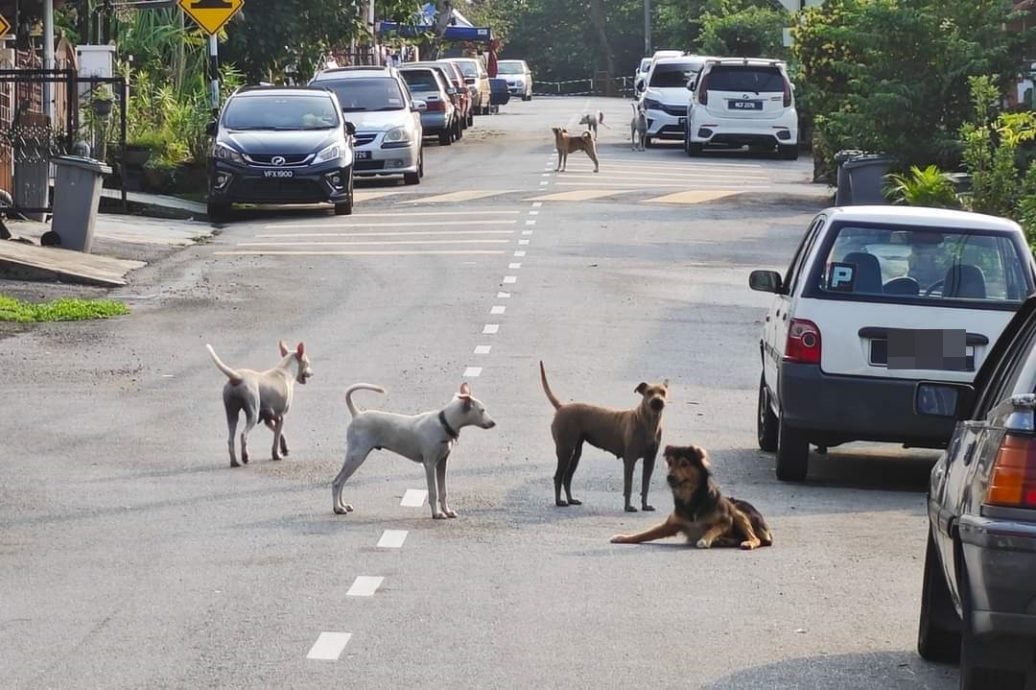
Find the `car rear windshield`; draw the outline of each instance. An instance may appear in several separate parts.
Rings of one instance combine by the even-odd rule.
[[[820,292],[830,295],[881,296],[882,301],[928,302],[956,302],[1017,304],[1034,291],[1025,260],[1011,236],[960,231],[896,227],[857,227],[847,225],[838,229],[830,250],[822,263],[823,270],[818,278]],[[949,303],[939,306],[956,306]]]
[[[330,129],[339,125],[339,117],[332,99],[326,95],[300,96],[271,95],[245,96],[230,99],[225,107],[222,121],[223,127],[234,130],[303,130]]]
[[[524,73],[524,66],[519,62],[514,62],[502,61],[498,63],[498,74],[520,74]]]
[[[478,77],[478,70],[475,64],[469,61],[462,62],[454,62],[460,69],[465,78]]]
[[[733,66],[717,65],[709,72],[707,86],[710,91],[732,91],[762,93],[767,92],[783,92],[785,87],[784,79],[779,69],[767,67]]]
[[[664,64],[658,63],[653,69],[650,79],[650,86],[663,88],[674,87],[686,87],[687,83],[699,70],[699,66],[693,63],[684,63]]]
[[[390,77],[377,77],[373,78],[355,78],[335,80],[320,80],[319,85],[335,92],[344,112],[387,111],[400,110],[406,108],[406,102],[397,80]]]
[[[419,91],[423,92],[432,91],[438,91],[440,87],[433,73],[429,70],[402,70],[400,73],[404,80],[412,91]]]

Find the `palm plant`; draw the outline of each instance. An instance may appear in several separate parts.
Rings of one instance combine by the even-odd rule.
[[[886,195],[895,202],[908,205],[941,208],[960,208],[961,204],[952,180],[935,165],[930,165],[922,169],[913,165],[906,174],[891,174],[886,177],[890,184],[886,189]]]

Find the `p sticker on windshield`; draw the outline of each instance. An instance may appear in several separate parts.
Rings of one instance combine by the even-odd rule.
[[[827,290],[834,291],[852,292],[854,288],[856,265],[849,263],[834,262],[830,264],[827,281]]]
[[[389,104],[393,106],[397,106],[402,105],[402,103],[401,99],[397,98],[389,97],[388,100]]]

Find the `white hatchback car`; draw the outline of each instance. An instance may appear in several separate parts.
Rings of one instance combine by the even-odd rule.
[[[953,431],[953,420],[913,415],[915,384],[920,380],[968,384],[1019,305],[1036,291],[1036,266],[1021,228],[1012,221],[979,214],[916,207],[860,206],[828,208],[813,219],[784,277],[773,271],[752,271],[750,288],[776,294],[765,318],[760,346],[762,368],[757,409],[757,441],[763,450],[776,452],[776,476],[783,481],[802,481],[807,475],[810,443],[823,448],[853,441],[893,442],[915,447],[943,447]]]
[[[703,56],[683,55],[678,57],[661,57],[654,60],[645,79],[641,99],[647,119],[647,129],[645,146],[650,146],[653,139],[683,140],[685,135],[687,110],[687,91],[690,82],[696,79],[699,72],[710,58]]]
[[[798,115],[795,106],[794,91],[783,61],[740,58],[710,59],[702,68],[690,98],[684,136],[685,150],[690,157],[701,154],[705,146],[743,147],[776,149],[782,158],[794,160],[798,157]]]

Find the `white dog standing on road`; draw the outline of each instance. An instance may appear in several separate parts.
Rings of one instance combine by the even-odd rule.
[[[647,124],[645,112],[641,103],[633,103],[634,114],[630,124],[631,129],[632,151],[644,151],[646,147]]]
[[[353,418],[347,430],[347,446],[345,462],[333,482],[333,509],[336,514],[344,514],[353,511],[353,506],[342,502],[342,492],[345,483],[366,459],[373,449],[387,449],[425,466],[429,502],[434,519],[453,518],[458,515],[448,506],[447,479],[447,461],[461,429],[466,426],[477,426],[484,429],[494,428],[495,423],[488,415],[483,404],[472,396],[468,383],[462,384],[459,391],[443,409],[412,416],[407,416],[374,410],[358,411],[351,400],[352,394],[359,389],[385,393],[384,389],[373,384],[357,383],[346,390],[346,404]]]

